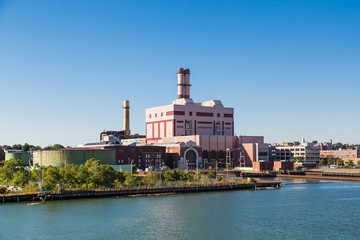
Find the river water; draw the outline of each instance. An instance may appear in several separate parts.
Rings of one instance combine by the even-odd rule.
[[[307,184],[285,181],[285,187],[277,190],[239,191],[182,194],[146,197],[130,197],[99,199],[73,200],[48,202],[41,205],[29,206],[23,203],[19,204],[15,203],[0,205],[0,239],[154,239],[306,239],[360,239],[360,183],[330,182]]]

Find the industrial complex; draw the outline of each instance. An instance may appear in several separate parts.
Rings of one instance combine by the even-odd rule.
[[[190,96],[190,69],[179,68],[177,72],[177,81],[178,91],[177,98],[168,105],[150,108],[145,110],[145,135],[131,135],[130,126],[130,102],[126,100],[123,105],[124,115],[124,127],[122,131],[104,131],[100,133],[99,142],[82,144],[74,148],[70,148],[54,150],[41,150],[30,153],[7,151],[6,159],[14,158],[22,159],[23,164],[29,164],[31,159],[33,164],[59,166],[66,163],[81,164],[92,157],[110,165],[125,165],[134,164],[140,169],[144,170],[148,168],[160,169],[164,167],[186,169],[203,168],[201,169],[227,168],[250,169],[257,171],[272,170],[292,170],[294,164],[290,162],[290,158],[296,156],[304,156],[307,162],[317,163],[320,159],[320,147],[304,142],[297,146],[287,143],[273,145],[264,143],[264,136],[235,136],[234,131],[235,122],[234,117],[234,108],[224,106],[220,100],[210,100],[202,102],[195,102]]]

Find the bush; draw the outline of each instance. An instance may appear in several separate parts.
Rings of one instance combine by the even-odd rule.
[[[250,178],[248,180],[249,183],[256,183],[258,181],[254,180],[256,179]]]
[[[7,190],[7,188],[2,186],[0,188],[0,194],[5,194]]]
[[[37,183],[33,182],[31,183],[30,183],[24,186],[24,192],[36,192],[40,191],[40,189]]]

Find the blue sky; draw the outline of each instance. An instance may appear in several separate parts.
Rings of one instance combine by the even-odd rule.
[[[145,108],[170,104],[177,96],[177,67],[185,67],[191,70],[191,96],[196,102],[219,98],[225,106],[235,107],[235,132],[239,135],[264,135],[266,142],[271,142],[306,139],[324,141],[331,139],[345,143],[358,143],[360,132],[359,122],[360,52],[360,1],[352,1],[149,1],[8,1],[0,0],[0,95],[2,106],[0,113],[0,144],[28,143],[45,146],[51,144],[75,145],[98,140],[101,130],[122,130],[122,103],[126,98],[131,102],[131,131],[144,134]]]

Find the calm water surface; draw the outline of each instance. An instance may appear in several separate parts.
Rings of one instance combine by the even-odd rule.
[[[325,239],[360,239],[360,183],[348,183],[338,182],[322,184],[305,184],[288,182],[284,189],[276,190],[244,191],[184,194],[151,197],[119,198],[60,201],[49,202],[43,205],[29,206],[25,204],[10,204],[0,205],[0,239],[174,239]]]

